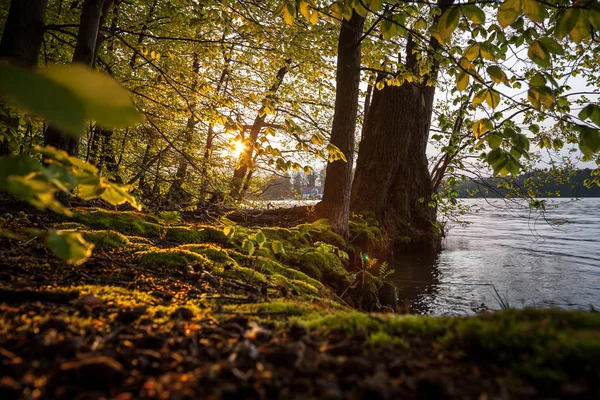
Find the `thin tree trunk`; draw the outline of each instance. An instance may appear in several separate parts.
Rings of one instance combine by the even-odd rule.
[[[404,250],[438,250],[441,239],[434,229],[437,211],[431,202],[433,191],[426,152],[432,114],[435,88],[424,83],[406,83],[401,86],[387,86],[375,93],[366,119],[365,134],[361,143],[352,190],[351,209],[357,212],[372,212],[385,226],[387,232],[393,240],[393,248]],[[416,56],[412,51],[415,45],[409,33],[406,51],[406,67],[418,74]],[[431,38],[428,45],[430,50],[428,56],[433,57],[433,51],[440,45],[435,38]],[[439,68],[436,60],[430,74],[424,80],[435,79]],[[454,0],[442,0],[439,4],[443,11],[452,4]]]
[[[91,68],[94,62],[95,51],[98,38],[99,27],[103,6],[105,0],[85,0],[83,6],[81,15],[78,35],[72,62],[82,64]],[[78,151],[79,139],[65,133],[51,124],[45,132],[45,144],[66,151],[71,155],[78,156]]]
[[[44,18],[47,6],[47,0],[12,0],[10,6],[0,43],[0,60],[7,61],[15,65],[26,68],[31,68],[38,65],[38,56],[42,45],[44,29]],[[4,103],[0,102],[0,123],[4,124],[15,135],[19,127],[19,119],[10,117],[9,109]],[[4,136],[0,142],[0,156],[11,155],[11,146],[8,138]]]
[[[169,202],[180,202],[185,200],[186,194],[182,187],[187,175],[187,172],[189,161],[180,153],[178,162],[178,166],[175,177],[170,187],[166,197]],[[197,123],[197,121],[194,115],[195,114],[196,102],[192,101],[190,104],[190,115],[188,118],[184,133],[184,142],[188,147],[191,143],[194,135],[194,129]],[[198,83],[198,75],[200,66],[199,62],[198,55],[194,53],[191,73],[193,77],[191,88],[192,95],[195,91]]]
[[[199,198],[203,200],[207,190],[207,186],[209,181],[208,176],[208,168],[213,148],[213,142],[215,137],[214,126],[214,122],[209,122],[207,133],[205,148],[202,165],[201,176],[202,181],[200,189],[200,194]],[[215,94],[218,96],[229,72],[229,64],[231,60],[231,56],[224,55],[225,66],[222,72],[216,87]],[[223,34],[222,41],[225,37]]]
[[[365,18],[355,12],[349,21],[343,21],[339,36],[336,78],[336,90],[335,109],[330,143],[338,147],[345,156],[347,161],[339,160],[327,164],[323,198],[318,207],[318,214],[323,217],[328,218],[333,230],[348,237],[349,212],[350,208],[350,194],[352,182],[352,172],[354,157],[354,139],[356,128],[360,79],[361,51],[360,41],[362,34]]]
[[[149,23],[153,18],[158,1],[159,0],[154,0],[150,7],[147,18],[142,27],[140,33],[138,37],[137,47],[139,47],[143,44],[144,36],[148,28]],[[134,52],[130,61],[130,66],[133,70],[135,67],[138,54],[137,52]]]
[[[239,199],[243,197],[243,186],[249,170],[252,171],[252,163],[255,145],[259,135],[265,123],[265,105],[266,101],[273,98],[288,72],[288,65],[290,61],[286,59],[286,65],[278,70],[275,81],[268,90],[265,100],[254,121],[247,139],[244,144],[245,146],[239,161],[239,167],[235,170],[231,184],[231,193],[232,197]]]

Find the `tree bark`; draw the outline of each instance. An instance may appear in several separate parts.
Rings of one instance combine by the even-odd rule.
[[[15,65],[25,68],[31,68],[38,65],[38,55],[43,41],[44,25],[44,18],[47,6],[47,0],[12,0],[0,43],[0,60],[7,61]],[[11,118],[9,110],[4,103],[0,103],[0,123],[5,124],[7,129],[16,133],[19,127],[19,118]],[[11,148],[8,138],[2,138],[0,145],[0,156],[5,156],[11,154]]]
[[[239,166],[234,172],[233,178],[231,184],[231,196],[237,199],[241,199],[244,194],[244,182],[247,178],[248,172],[252,170],[253,157],[255,144],[261,131],[265,124],[265,106],[263,105],[255,119],[252,126],[248,137],[245,141],[245,148],[240,157]],[[286,60],[286,65],[279,69],[274,82],[267,92],[265,101],[273,97],[279,88],[289,70],[288,69],[289,60]]]
[[[437,212],[431,203],[433,190],[426,151],[433,108],[435,87],[420,83],[405,83],[401,86],[387,86],[374,94],[369,113],[366,119],[365,134],[361,143],[352,190],[351,209],[357,212],[370,212],[383,223],[392,241],[392,248],[398,250],[419,250],[430,251],[439,249],[441,238],[434,228]],[[418,75],[416,55],[413,53],[414,43],[409,33],[406,51],[406,66]],[[432,37],[428,43],[429,57],[433,57],[433,53],[440,44]],[[439,66],[435,60],[431,73],[423,80],[436,79]],[[454,0],[442,0],[439,4],[443,11],[452,4]]]
[[[185,201],[188,193],[181,188],[186,178],[189,161],[180,153],[178,161],[178,166],[175,177],[166,195],[168,201],[176,203]],[[196,102],[192,101],[190,104],[190,112],[184,132],[184,142],[188,147],[191,143],[194,136],[194,129],[198,121],[197,121],[195,116]],[[191,89],[192,95],[195,92],[198,84],[198,75],[200,66],[199,62],[198,55],[194,52],[191,74],[193,75]]]
[[[103,5],[105,0],[85,0],[83,5],[80,22],[77,40],[72,62],[75,63],[80,63],[91,68],[94,62],[96,43],[98,39],[99,26],[102,14]],[[67,152],[71,155],[78,156],[78,151],[79,139],[65,133],[51,124],[45,132],[45,144]]]
[[[327,164],[326,175],[323,198],[318,207],[318,214],[323,217],[328,218],[333,230],[346,237],[348,236],[349,213],[350,207],[350,194],[352,182],[352,172],[354,157],[354,140],[358,110],[359,87],[360,81],[361,50],[360,41],[362,35],[365,18],[355,13],[349,21],[343,20],[338,41],[338,53],[336,77],[336,91],[335,108],[330,143],[338,147],[348,161],[338,160]]]

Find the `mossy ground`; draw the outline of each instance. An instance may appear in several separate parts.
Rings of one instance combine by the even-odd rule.
[[[78,230],[97,247],[91,260],[79,267],[65,265],[48,253],[43,243],[3,241],[2,256],[6,264],[0,280],[0,350],[0,391],[20,394],[21,398],[73,398],[81,391],[101,391],[104,397],[136,398],[203,397],[286,397],[286,387],[296,387],[306,397],[322,397],[327,389],[347,398],[477,398],[488,397],[533,398],[556,397],[591,398],[600,395],[600,313],[551,310],[510,310],[465,318],[363,313],[347,308],[334,294],[352,278],[338,250],[350,253],[358,251],[329,231],[326,221],[286,228],[261,228],[268,242],[252,256],[242,253],[242,242],[257,230],[236,225],[233,237],[223,235],[223,227],[232,225],[227,219],[216,225],[171,225],[156,217],[133,212],[124,214],[96,209],[79,209],[74,222],[55,224],[60,229]],[[75,388],[66,384],[64,375],[74,361],[92,359],[100,354],[123,366],[114,382],[99,372],[77,378]],[[353,223],[354,235],[372,243],[372,252],[385,242],[382,234],[361,217]],[[273,239],[283,242],[284,254],[274,254],[269,244]],[[39,292],[39,299],[22,301],[23,288]],[[75,296],[60,300],[56,293]]]

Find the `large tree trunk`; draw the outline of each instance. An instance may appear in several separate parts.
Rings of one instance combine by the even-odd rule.
[[[25,68],[30,68],[38,65],[38,56],[43,39],[44,27],[44,18],[48,0],[12,0],[0,44],[0,59]],[[0,123],[5,124],[9,130],[16,133],[19,126],[19,119],[10,117],[8,108],[0,102]],[[0,141],[0,156],[9,155],[12,151],[7,137]]]
[[[80,63],[90,67],[94,64],[96,46],[103,7],[105,0],[85,0],[83,6],[81,15],[78,35],[72,63]],[[78,151],[79,139],[65,133],[51,124],[45,132],[45,144],[67,152],[71,155],[78,156]]]
[[[265,124],[265,106],[263,105],[255,119],[252,126],[248,137],[245,141],[245,147],[240,157],[238,168],[234,172],[233,178],[231,184],[231,196],[240,200],[244,195],[244,181],[250,177],[249,171],[252,172],[253,156],[256,142],[261,131]],[[288,72],[288,65],[290,61],[286,59],[286,65],[277,72],[275,80],[272,86],[268,89],[265,101],[274,97],[285,77]]]
[[[346,157],[347,161],[339,160],[327,164],[323,200],[319,203],[318,210],[319,215],[329,219],[333,229],[344,236],[348,236],[348,230],[350,203],[350,191],[352,183],[352,172],[354,156],[354,140],[358,108],[361,56],[360,52],[361,48],[360,44],[365,18],[355,13],[349,21],[343,20],[338,43],[338,52],[336,78],[336,90],[335,109],[330,143],[338,147]]]
[[[365,137],[361,143],[352,190],[352,210],[359,212],[372,211],[379,221],[383,222],[387,231],[395,241],[399,243],[411,238],[411,247],[415,246],[435,247],[436,239],[429,235],[436,218],[436,208],[429,207],[432,191],[431,179],[429,175],[426,152],[433,99],[433,89],[420,87],[409,82],[399,87],[387,86],[375,95],[365,129]]]
[[[437,211],[435,203],[431,203],[433,191],[426,152],[433,107],[435,87],[425,85],[428,80],[435,80],[439,67],[438,62],[434,60],[431,73],[424,77],[423,83],[405,83],[401,86],[387,86],[374,94],[366,122],[363,139],[361,143],[352,190],[351,210],[358,212],[372,212],[384,225],[388,234],[392,240],[392,249],[401,250],[419,250],[430,251],[440,249],[441,236],[435,227]],[[412,53],[415,46],[411,34],[407,37],[406,60],[406,67],[418,75],[416,54]],[[428,44],[428,56],[433,58],[439,44],[435,38],[431,38]],[[453,4],[453,0],[442,0],[439,4],[443,11]]]

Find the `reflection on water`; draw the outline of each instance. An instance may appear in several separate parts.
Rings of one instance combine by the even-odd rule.
[[[473,224],[466,227],[455,225],[451,227],[444,249],[440,254],[432,256],[408,256],[396,257],[390,264],[397,271],[392,278],[400,290],[400,302],[408,301],[413,312],[437,314],[471,314],[483,304],[492,309],[500,309],[498,296],[509,303],[511,307],[533,306],[589,309],[592,305],[600,309],[600,198],[587,198],[576,202],[560,199],[548,200],[553,204],[558,204],[558,208],[549,206],[546,213],[542,215],[525,207],[499,200],[488,203],[479,199],[465,200],[468,204],[478,207],[479,211],[465,218]]]

